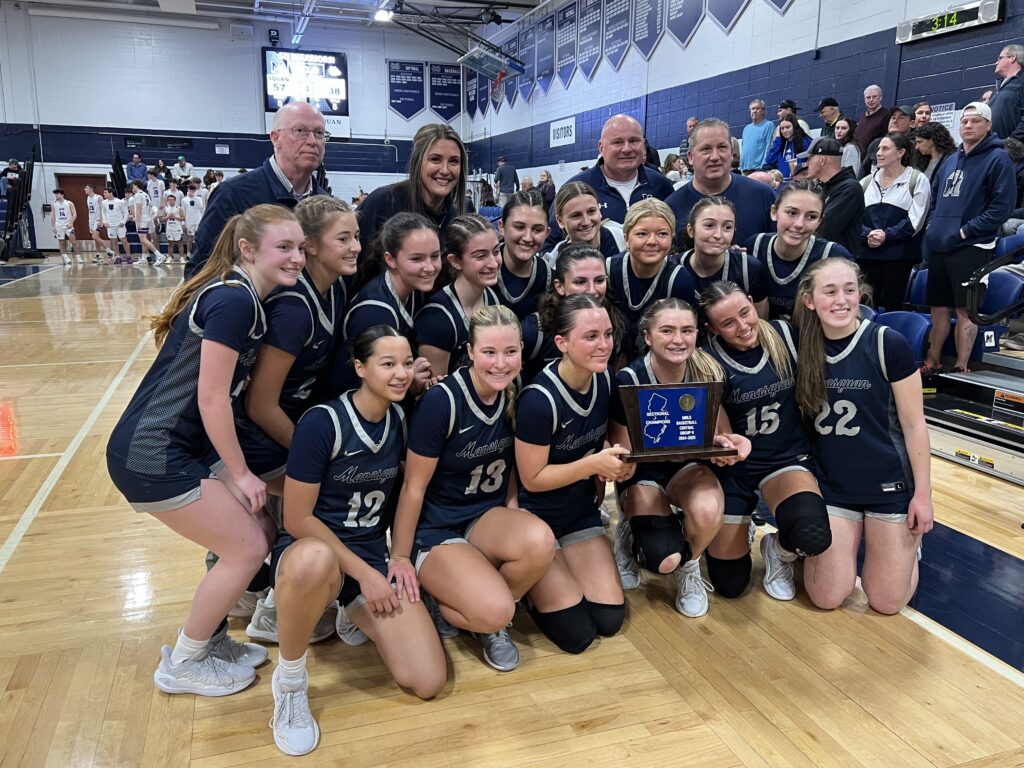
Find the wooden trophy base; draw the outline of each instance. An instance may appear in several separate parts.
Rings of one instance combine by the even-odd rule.
[[[691,460],[708,459],[718,457],[739,455],[735,448],[715,447],[690,449],[684,450],[645,453],[641,454],[633,453],[618,457],[623,461],[629,463],[672,462],[680,463]]]

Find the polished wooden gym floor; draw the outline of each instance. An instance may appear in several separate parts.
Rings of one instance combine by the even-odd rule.
[[[760,587],[761,563],[755,547],[755,587],[738,601],[711,598],[711,612],[700,620],[685,620],[672,607],[673,583],[654,578],[629,596],[627,624],[620,636],[601,640],[580,657],[560,654],[520,615],[513,633],[523,655],[520,669],[503,675],[482,664],[476,643],[464,637],[444,643],[451,662],[449,686],[434,702],[420,702],[394,686],[371,646],[351,648],[334,640],[311,650],[311,704],[323,731],[319,749],[305,758],[285,758],[272,744],[270,666],[263,667],[257,684],[238,695],[217,699],[164,695],[151,683],[160,645],[172,641],[203,568],[203,553],[150,518],[132,512],[108,480],[104,459],[105,438],[156,353],[142,317],[158,310],[180,278],[180,268],[90,266],[63,269],[52,256],[43,268],[0,269],[0,766],[225,766],[337,764],[347,766],[762,766],[1024,766],[1024,675],[1019,662],[1008,664],[956,635],[956,616],[978,606],[956,604],[959,587],[998,585],[979,599],[1013,660],[1023,637],[1024,490],[937,459],[933,460],[936,512],[946,534],[926,543],[921,587],[951,600],[930,619],[912,608],[889,618],[872,613],[859,592],[835,612],[818,611],[802,596],[790,604],[770,600]],[[996,555],[997,567],[960,566],[957,550]],[[245,621],[233,620],[234,636],[243,637]]]

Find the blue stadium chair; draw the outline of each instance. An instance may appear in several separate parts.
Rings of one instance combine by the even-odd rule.
[[[997,242],[993,255],[993,260],[998,259],[1021,248],[1024,248],[1024,235],[1016,234],[1000,238]]]
[[[925,293],[928,277],[929,270],[926,268],[913,270],[908,281],[908,286],[904,304],[916,307],[918,306],[925,307]]]
[[[988,284],[980,310],[982,314],[989,315],[994,314],[1018,301],[1024,291],[1024,279],[1012,273],[998,271],[988,274]],[[981,360],[985,352],[998,352],[1001,338],[1007,333],[1007,326],[1000,323],[978,326],[978,333],[970,356],[970,360]],[[955,314],[952,319],[951,332],[943,348],[943,355],[955,356],[955,335],[956,319]]]
[[[898,332],[906,338],[913,352],[916,361],[920,363],[924,360],[927,340],[931,327],[931,322],[928,316],[922,313],[903,311],[894,311],[880,314],[877,319],[878,324],[890,327]]]
[[[860,304],[860,315],[861,319],[866,320],[875,320],[880,313],[877,312],[872,308],[864,304]]]

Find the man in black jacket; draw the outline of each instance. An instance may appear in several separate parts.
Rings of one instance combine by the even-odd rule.
[[[1002,48],[995,65],[995,73],[999,78],[995,91],[988,103],[992,113],[992,132],[1002,139],[1013,138],[1024,141],[1024,69],[1024,46],[1013,44]]]
[[[842,149],[838,141],[829,137],[815,139],[806,152],[797,156],[807,161],[807,177],[818,180],[823,186],[826,198],[822,220],[816,234],[820,237],[844,246],[850,253],[856,255],[859,251],[859,244],[865,208],[863,190],[852,169],[841,165]]]

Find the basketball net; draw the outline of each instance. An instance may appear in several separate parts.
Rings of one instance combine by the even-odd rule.
[[[500,103],[504,98],[503,82],[507,74],[507,70],[502,70],[492,83],[489,96],[491,101]]]

